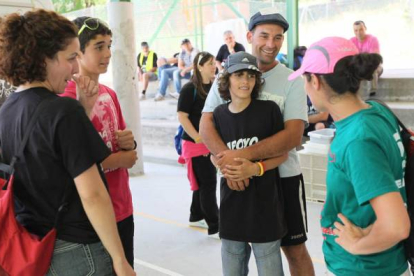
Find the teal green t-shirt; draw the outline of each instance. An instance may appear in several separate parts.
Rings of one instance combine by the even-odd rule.
[[[405,166],[405,153],[401,139],[398,125],[394,117],[386,108],[375,102],[370,102],[371,107],[360,111],[342,120],[335,122],[337,130],[328,155],[327,190],[326,201],[321,214],[321,221],[322,233],[324,238],[323,251],[328,269],[336,275],[400,275],[407,270],[407,263],[402,242],[385,251],[369,255],[352,255],[335,242],[336,236],[333,236],[334,222],[339,220],[337,216],[340,212],[356,225],[363,228],[373,223],[376,219],[374,211],[369,203],[371,199],[390,192],[399,191],[406,202],[405,188],[403,177],[403,173]]]

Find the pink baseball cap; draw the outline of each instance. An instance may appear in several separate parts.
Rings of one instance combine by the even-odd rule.
[[[339,60],[345,57],[355,55],[359,53],[358,49],[356,47],[350,40],[340,37],[327,37],[312,44],[307,50],[303,59],[301,67],[296,71],[289,76],[287,80],[292,80],[305,73],[328,74],[333,73],[335,66]]]

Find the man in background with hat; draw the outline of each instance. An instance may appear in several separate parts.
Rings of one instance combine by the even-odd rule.
[[[238,150],[229,150],[215,130],[212,113],[218,105],[225,103],[219,96],[216,82],[212,87],[208,95],[203,111],[200,127],[200,131],[203,141],[214,155],[222,171],[226,165],[235,163],[234,158],[240,157],[252,160],[261,160],[279,156],[285,153],[289,153],[288,160],[279,166],[284,200],[284,208],[288,233],[282,240],[282,248],[288,260],[291,275],[314,275],[313,265],[305,245],[307,228],[306,205],[304,184],[295,147],[301,144],[303,131],[307,120],[307,100],[303,80],[299,79],[288,81],[288,76],[293,72],[275,59],[284,42],[284,35],[290,24],[279,14],[263,14],[259,12],[251,17],[247,37],[248,42],[252,44],[252,53],[257,59],[259,68],[262,72],[265,83],[259,99],[275,101],[279,106],[284,116],[284,129],[276,134],[249,147]],[[243,192],[249,185],[248,180],[237,182],[227,180],[228,188]],[[230,253],[238,254],[231,248],[224,248]]]
[[[171,97],[178,99],[181,88],[181,78],[190,79],[193,66],[193,61],[195,57],[199,52],[199,50],[193,47],[189,39],[185,38],[187,39],[182,40],[181,47],[182,50],[178,58],[178,68],[174,67],[161,70],[159,93],[156,96],[154,100],[157,101],[163,100],[166,94],[169,79],[173,80],[176,92],[169,93]]]

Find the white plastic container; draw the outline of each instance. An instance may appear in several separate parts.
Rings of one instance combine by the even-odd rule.
[[[323,144],[330,144],[334,137],[335,131],[335,129],[328,128],[324,128],[326,129],[317,130],[309,132],[308,134],[310,138],[310,143]]]

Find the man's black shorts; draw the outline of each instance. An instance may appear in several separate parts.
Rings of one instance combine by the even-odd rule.
[[[307,221],[306,200],[304,183],[302,174],[299,175],[285,178],[281,178],[282,189],[284,198],[285,219],[286,219],[288,231],[285,237],[282,239],[281,246],[289,246],[298,245],[304,243],[307,239],[306,233],[308,232]]]

